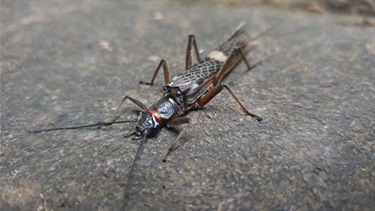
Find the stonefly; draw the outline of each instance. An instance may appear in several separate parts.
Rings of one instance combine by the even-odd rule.
[[[185,70],[181,75],[176,76],[171,80],[169,74],[169,68],[166,60],[162,59],[156,69],[150,82],[140,81],[141,84],[152,85],[161,67],[164,73],[164,77],[163,96],[149,107],[141,100],[129,95],[124,97],[111,118],[108,122],[100,122],[93,124],[69,127],[53,128],[39,130],[27,131],[31,133],[37,133],[46,131],[76,129],[89,127],[108,126],[121,123],[130,122],[134,123],[134,129],[124,137],[133,136],[133,139],[142,139],[136,155],[132,168],[137,159],[147,137],[152,137],[158,134],[163,127],[169,128],[189,123],[190,119],[186,115],[192,110],[198,110],[202,108],[219,93],[226,88],[245,113],[259,121],[263,119],[248,110],[231,87],[220,82],[224,76],[230,73],[239,62],[243,60],[249,70],[251,66],[245,56],[250,51],[250,42],[262,36],[272,28],[269,29],[252,39],[248,36],[242,23],[231,37],[204,58],[200,58],[196,40],[194,35],[189,35],[186,53]],[[122,114],[122,107],[127,99],[141,108],[135,120],[116,121]],[[169,154],[177,148],[179,139],[186,133],[186,126],[171,145],[163,161],[165,162]],[[197,63],[192,66],[192,51],[194,47]]]

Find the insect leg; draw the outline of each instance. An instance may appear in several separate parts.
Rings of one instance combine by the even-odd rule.
[[[195,106],[197,108],[203,107],[219,93],[223,88],[224,87],[229,91],[232,96],[241,107],[244,112],[259,121],[263,119],[258,116],[248,111],[242,102],[237,95],[229,86],[224,84],[220,84],[221,79],[223,78],[226,73],[230,70],[235,62],[236,61],[234,60],[239,58],[235,58],[238,54],[239,53],[241,57],[246,62],[246,58],[242,52],[240,48],[234,48],[229,55],[225,61],[222,67],[216,75],[211,86],[211,89],[202,97],[199,100]],[[250,68],[249,63],[245,62],[248,67]]]
[[[175,127],[180,125],[185,124],[190,122],[190,119],[187,117],[175,117],[177,118],[173,118],[170,122],[168,122],[167,126],[168,128],[173,127]]]
[[[150,82],[140,81],[141,84],[152,85],[153,85],[155,79],[161,67],[163,67],[164,77],[164,79],[165,85],[169,83],[170,82],[169,71],[168,65],[166,60],[162,59],[154,72],[154,74]]]
[[[186,57],[185,70],[186,70],[190,69],[192,64],[192,60],[191,45],[193,44],[198,63],[201,61],[199,52],[197,46],[196,40],[194,35],[192,34],[191,33],[188,37],[188,41],[186,53]]]
[[[236,58],[238,55],[239,54],[241,58],[245,63],[249,70],[251,68],[250,64],[247,60],[245,56],[240,48],[234,48],[230,53],[226,60],[225,61],[222,67],[216,75],[214,81],[213,80],[213,85],[215,86],[221,81],[225,74],[227,74],[231,69],[236,62],[237,64],[239,58]]]
[[[240,106],[246,114],[254,118],[258,121],[261,121],[262,119],[262,118],[248,111],[248,110],[244,105],[242,101],[241,101],[237,95],[230,86],[229,86],[225,84],[221,84],[221,86],[225,87],[236,101]]]
[[[174,141],[173,141],[169,147],[168,151],[165,157],[165,158],[161,161],[166,162],[167,158],[170,154],[172,152],[179,147],[178,143],[182,136],[186,133],[187,129],[187,127],[186,126]],[[186,124],[190,122],[190,119],[186,117],[177,117],[175,118],[169,122],[167,126],[169,127],[173,127],[178,126],[184,124]]]
[[[228,85],[224,84],[220,84],[214,87],[201,98],[198,102],[198,107],[203,107],[219,93],[222,91],[223,87],[224,87],[229,91],[232,96],[240,106],[245,113],[250,116],[254,118],[258,121],[260,121],[263,119],[258,116],[248,111],[248,110],[244,105],[237,95]]]
[[[134,97],[128,95],[124,97],[121,102],[118,106],[111,118],[110,122],[114,122],[115,121],[120,117],[122,113],[122,109],[121,108],[124,102],[128,99],[139,107],[143,110],[148,110],[148,106],[145,103],[138,99]]]
[[[244,62],[246,65],[248,69],[246,70],[250,70],[251,68],[251,67],[250,63],[241,49],[242,48],[238,48],[238,53],[240,54],[241,58]]]

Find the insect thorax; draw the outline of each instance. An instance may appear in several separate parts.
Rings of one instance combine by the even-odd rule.
[[[160,116],[160,121],[164,121],[169,120],[178,113],[178,104],[175,100],[170,97],[164,97],[160,99],[154,104],[150,107],[150,110],[156,111],[158,113],[156,114]]]

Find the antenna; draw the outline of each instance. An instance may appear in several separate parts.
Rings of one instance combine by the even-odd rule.
[[[118,124],[125,123],[134,122],[134,120],[123,120],[123,121],[105,122],[100,122],[93,124],[84,125],[76,126],[65,127],[51,128],[36,130],[28,130],[26,129],[24,130],[30,133],[38,133],[52,131],[59,130],[63,130],[76,129],[92,127],[101,126],[109,126],[113,124]]]

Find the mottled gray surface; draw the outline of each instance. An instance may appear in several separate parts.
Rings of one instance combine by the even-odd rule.
[[[76,210],[108,210],[124,208],[138,210],[200,210],[204,209],[235,210],[372,210],[375,206],[375,147],[374,140],[375,59],[374,28],[339,25],[332,16],[303,13],[293,13],[264,8],[246,8],[211,5],[189,5],[161,2],[153,3],[122,3],[114,1],[80,3],[72,1],[58,3],[15,1],[1,1],[1,127],[0,170],[0,205],[1,209],[46,210],[61,208]],[[243,63],[224,81],[232,86],[249,109],[264,118],[262,124],[245,115],[226,91],[217,96],[204,110],[191,113],[192,122],[187,135],[181,140],[184,144],[171,155],[167,163],[161,162],[171,141],[177,136],[177,131],[163,130],[159,136],[148,141],[134,171],[134,177],[130,184],[131,190],[127,190],[128,173],[138,147],[138,141],[121,138],[130,125],[119,125],[109,128],[51,132],[40,134],[28,134],[23,128],[33,129],[90,123],[108,119],[123,96],[128,93],[153,103],[161,94],[162,75],[158,76],[155,87],[140,85],[138,80],[150,78],[160,58],[168,59],[172,75],[182,72],[187,36],[191,31],[196,35],[199,46],[207,53],[227,38],[241,21],[246,21],[250,35],[255,36],[278,22],[279,28],[254,42],[254,50],[247,56],[253,62],[261,60],[263,64],[246,73]],[[133,119],[135,106],[129,104],[128,118]]]

